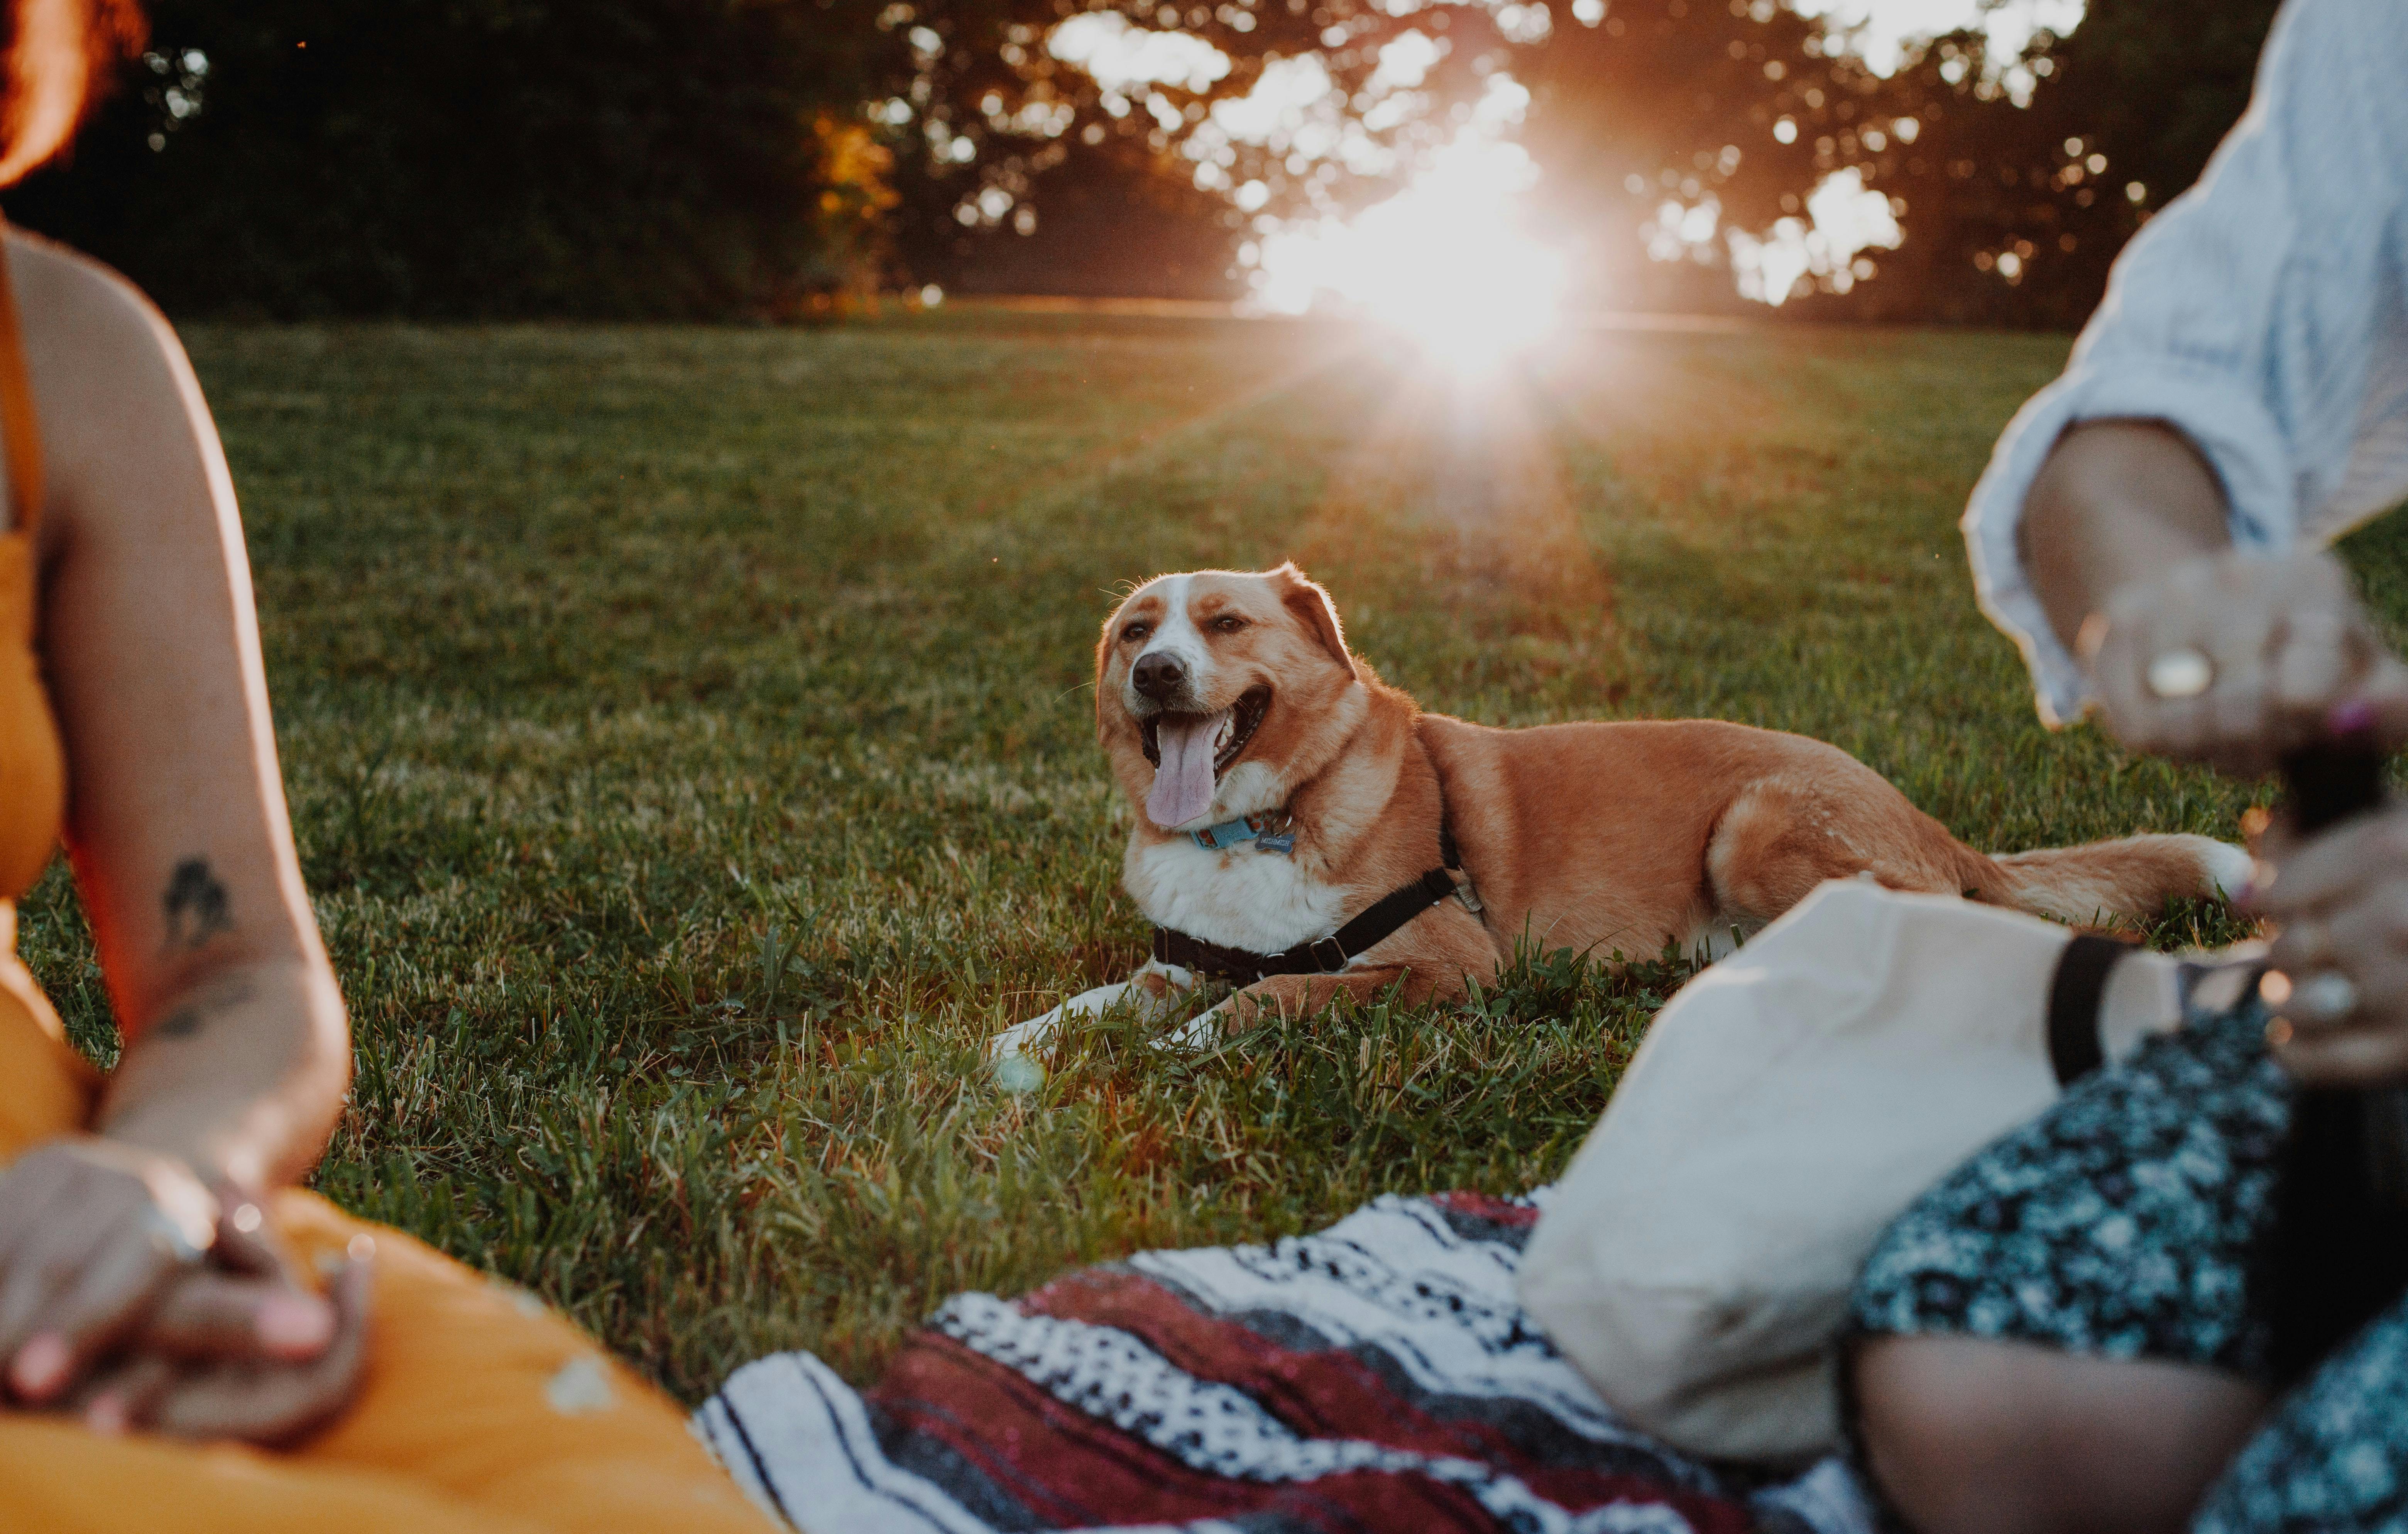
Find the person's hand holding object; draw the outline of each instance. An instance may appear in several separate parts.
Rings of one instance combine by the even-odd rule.
[[[2244,910],[2280,924],[2261,993],[2280,1012],[2269,1034],[2277,1060],[2300,1081],[2317,1086],[2378,1086],[2408,1082],[2408,807],[2393,801],[2380,810],[2344,822],[2302,841],[2272,829],[2260,847],[2260,867],[2274,868],[2272,880],[2252,887],[2243,901]]]
[[[2386,751],[2408,741],[2408,667],[2391,654],[2371,624],[2338,558],[2321,550],[2277,555],[2225,551],[2195,556],[2157,576],[2122,583],[2081,630],[2076,644],[2089,665],[2108,730],[2128,749],[2205,763],[2246,778],[2267,772],[2286,753],[2339,735],[2356,735]]]

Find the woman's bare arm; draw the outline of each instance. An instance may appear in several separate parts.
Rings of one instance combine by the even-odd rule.
[[[316,1160],[338,1111],[350,1063],[343,1012],[302,887],[280,781],[247,566],[230,479],[196,382],[165,322],[129,287],[79,257],[36,240],[9,241],[49,460],[50,495],[42,527],[42,656],[69,760],[69,847],[127,1044],[99,1124],[108,1137],[180,1157],[206,1178],[257,1187],[291,1181]]]
[[[2112,420],[2077,424],[2060,438],[2033,482],[2018,531],[2027,573],[2055,631],[2070,652],[2083,655],[2082,628],[2119,587],[2230,547],[2223,493],[2212,470],[2186,437],[2163,423]]]
[[[91,1132],[39,1143],[0,1168],[0,1383],[20,1403],[52,1406],[87,1388],[95,1422],[177,1410],[176,1373],[152,1358],[235,1355],[253,1408],[277,1398],[271,1418],[296,1421],[339,1403],[356,1383],[360,1305],[327,1304],[280,1264],[265,1193],[301,1175],[323,1150],[349,1077],[344,1011],[303,890],[280,789],[239,525],[217,437],[179,346],[149,305],[119,280],[68,251],[11,234],[7,241],[50,472],[40,527],[40,654],[68,758],[68,844],[126,1043]],[[231,1265],[218,1219],[225,1203],[250,1207],[228,1226],[270,1256]],[[138,1403],[101,1377],[93,1369],[130,1356],[150,1381]],[[260,1415],[207,1409],[186,1429],[247,1433]]]

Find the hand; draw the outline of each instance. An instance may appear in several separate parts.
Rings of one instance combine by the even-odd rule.
[[[351,1263],[322,1298],[302,1283],[262,1204],[228,1188],[213,1195],[178,1161],[106,1140],[80,1136],[40,1145],[0,1172],[0,1327],[7,1392],[25,1405],[72,1409],[101,1431],[147,1426],[183,1437],[281,1442],[325,1420],[355,1393],[365,1355],[368,1279],[365,1264]]]
[[[2319,1086],[2371,1086],[2408,1082],[2408,808],[2395,801],[2379,810],[2347,820],[2301,843],[2279,827],[2270,829],[2260,847],[2261,866],[2275,865],[2271,884],[2261,878],[2243,900],[2243,910],[2276,920],[2282,928],[2268,956],[2273,971],[2264,991],[2285,1022],[2269,1032],[2277,1060],[2303,1083]]]
[[[200,1441],[238,1440],[268,1447],[290,1443],[337,1415],[357,1392],[365,1363],[370,1316],[370,1265],[351,1259],[336,1274],[323,1299],[307,1294],[286,1271],[264,1277],[199,1272],[178,1283],[134,1349],[97,1369],[68,1404],[95,1432],[117,1433],[139,1428]],[[308,1310],[291,1308],[295,1297],[307,1297]]]
[[[2125,583],[2109,597],[2103,613],[2085,624],[2080,638],[2111,733],[2128,749],[2205,763],[2244,777],[2260,775],[2289,752],[2339,734],[2368,733],[2385,750],[2408,740],[2408,668],[2389,653],[2368,620],[2339,559],[2322,550],[2277,556],[2227,552],[2191,558],[2160,576]],[[2192,695],[2169,696],[2150,685],[2152,666],[2187,651],[2207,660],[2204,687]]]
[[[138,1329],[169,1283],[198,1261],[215,1241],[219,1201],[183,1163],[98,1137],[79,1136],[42,1142],[0,1171],[0,1383],[17,1402],[43,1406],[63,1397],[93,1361]]]

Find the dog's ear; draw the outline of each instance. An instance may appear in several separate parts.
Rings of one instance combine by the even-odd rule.
[[[1291,561],[1268,573],[1282,600],[1329,653],[1348,671],[1350,680],[1360,680],[1355,663],[1345,644],[1340,619],[1326,589],[1304,575]]]

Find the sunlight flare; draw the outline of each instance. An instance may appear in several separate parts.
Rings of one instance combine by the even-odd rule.
[[[1254,300],[1269,312],[1301,314],[1321,308],[1356,313],[1413,337],[1436,359],[1459,372],[1486,370],[1543,339],[1558,321],[1566,279],[1564,258],[1526,228],[1521,203],[1537,172],[1521,147],[1484,136],[1467,136],[1438,152],[1403,191],[1349,219],[1297,222],[1268,234],[1254,249]]]

